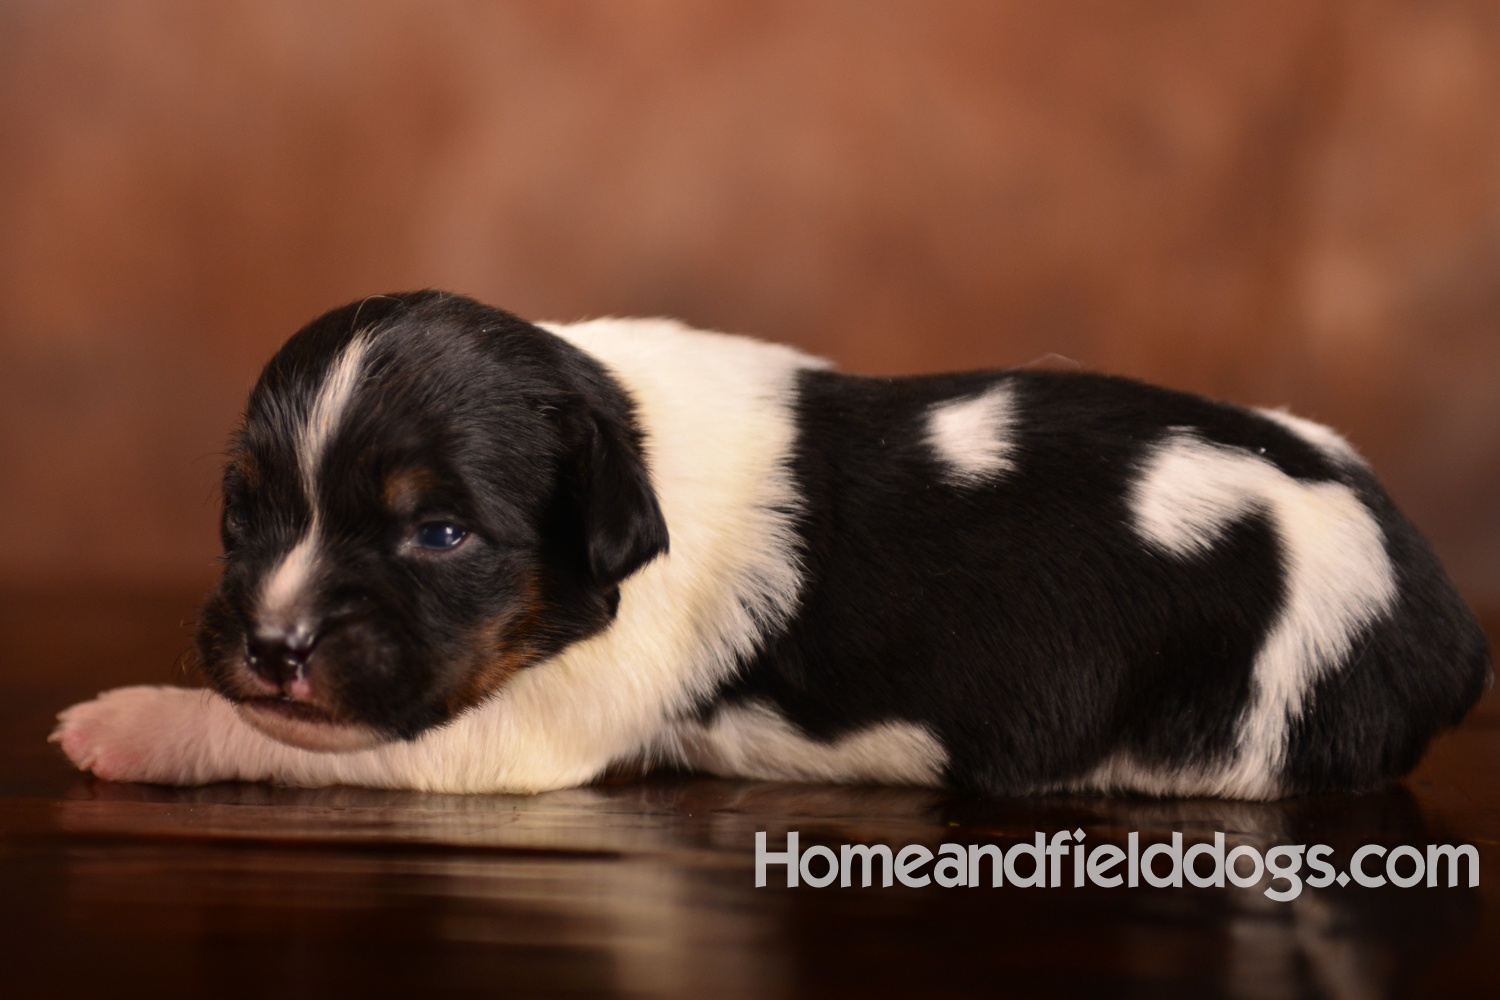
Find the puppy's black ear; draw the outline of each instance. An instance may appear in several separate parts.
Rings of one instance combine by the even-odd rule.
[[[668,551],[668,531],[642,456],[639,435],[629,418],[593,409],[585,419],[586,440],[581,451],[581,509],[589,567],[595,581],[601,588],[612,588],[658,555]]]
[[[560,435],[557,444],[558,502],[547,516],[562,519],[550,525],[566,553],[570,576],[586,574],[612,612],[618,584],[668,548],[668,530],[645,464],[642,433],[635,417],[635,406],[626,389],[598,359],[562,338],[507,314],[460,298],[456,301],[475,309],[475,327],[518,386],[528,386],[536,406],[548,413]],[[454,296],[443,302],[451,310]]]

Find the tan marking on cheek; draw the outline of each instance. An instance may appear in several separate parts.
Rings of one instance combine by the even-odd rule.
[[[431,472],[425,469],[416,468],[402,470],[391,474],[386,478],[383,489],[383,499],[387,507],[398,514],[408,515],[414,512],[422,494],[435,486],[435,478]]]
[[[446,700],[445,706],[451,715],[480,703],[501,689],[517,672],[541,658],[545,646],[541,640],[546,628],[546,609],[534,572],[528,579],[518,599],[502,614],[482,624],[476,631],[472,644],[473,653],[467,673]]]

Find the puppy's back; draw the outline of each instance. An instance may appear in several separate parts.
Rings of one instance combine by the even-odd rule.
[[[1262,798],[1302,792],[1369,787],[1412,768],[1435,731],[1458,720],[1482,692],[1490,672],[1484,637],[1416,530],[1397,512],[1358,455],[1331,430],[1278,413],[1255,412],[1118,378],[1019,371],[879,380],[809,370],[801,374],[795,402],[798,436],[789,472],[800,495],[803,587],[799,611],[704,712],[710,729],[719,706],[754,706],[818,740],[835,741],[900,720],[933,738],[947,782],[980,791],[1016,793],[1067,787]]]

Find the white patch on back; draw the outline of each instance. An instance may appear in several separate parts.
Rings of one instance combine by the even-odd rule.
[[[1010,385],[1002,383],[991,387],[981,394],[937,403],[929,408],[927,419],[927,440],[939,460],[946,465],[945,479],[956,484],[973,485],[1002,472],[1014,470],[1012,433],[1015,421],[1015,400]]]
[[[873,725],[826,742],[810,738],[767,704],[757,703],[721,708],[708,723],[679,722],[670,734],[671,747],[658,746],[662,756],[714,774],[774,780],[883,783],[932,786],[941,783],[947,752],[926,727],[908,722],[891,721]]]
[[[1150,455],[1143,476],[1134,485],[1130,501],[1137,532],[1150,543],[1175,555],[1190,556],[1209,553],[1228,526],[1267,504],[1262,487],[1268,480],[1267,472],[1278,474],[1272,465],[1241,450],[1211,444],[1187,433],[1177,433]]]
[[[1257,409],[1258,414],[1280,425],[1298,436],[1336,461],[1360,465],[1366,464],[1363,458],[1345,438],[1329,427],[1292,414],[1285,409]]]
[[[319,531],[317,475],[328,443],[334,436],[361,377],[369,340],[367,334],[356,335],[331,363],[308,411],[307,417],[297,429],[295,446],[302,486],[311,514],[307,531],[266,577],[262,587],[256,625],[263,633],[312,628],[299,614],[299,601],[317,570]]]
[[[1389,609],[1396,596],[1395,576],[1378,523],[1350,488],[1338,482],[1303,482],[1286,475],[1270,462],[1242,449],[1210,443],[1180,428],[1150,454],[1130,497],[1137,532],[1150,544],[1176,556],[1189,557],[1209,552],[1229,526],[1255,510],[1267,514],[1282,549],[1286,591],[1283,608],[1254,662],[1252,698],[1241,719],[1235,762],[1210,774],[1151,775],[1125,760],[1107,762],[1088,783],[1095,787],[1129,787],[1156,793],[1219,794],[1252,799],[1278,796],[1290,721],[1298,716],[1312,683],[1344,662],[1356,633]]]

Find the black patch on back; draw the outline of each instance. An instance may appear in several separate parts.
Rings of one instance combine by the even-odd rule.
[[[1255,511],[1229,526],[1207,554],[1182,556],[1155,549],[1133,529],[1127,497],[1150,449],[1180,431],[1261,456],[1298,480],[1358,479],[1289,429],[1247,410],[1110,376],[1018,372],[879,379],[810,370],[801,376],[796,406],[799,433],[789,471],[807,505],[797,520],[806,580],[799,611],[719,694],[719,701],[766,700],[814,738],[827,739],[879,722],[904,720],[927,725],[949,751],[948,779],[956,786],[982,792],[1020,793],[1079,778],[1117,751],[1163,769],[1226,761],[1251,690],[1253,662],[1285,599],[1282,555],[1268,516]],[[1014,394],[1013,471],[997,473],[978,485],[954,485],[926,439],[930,406],[979,393],[999,382]],[[1451,625],[1452,603],[1440,595],[1438,627]],[[1410,728],[1430,736],[1427,719]],[[1444,686],[1445,677],[1416,682]]]

